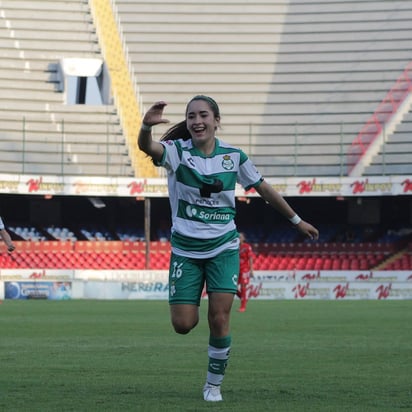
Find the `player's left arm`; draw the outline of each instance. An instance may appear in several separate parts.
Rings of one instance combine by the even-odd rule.
[[[282,196],[271,186],[265,181],[262,181],[255,189],[263,199],[267,202],[276,210],[280,213],[286,218],[292,222],[299,231],[311,239],[315,240],[319,238],[319,233],[317,229],[309,223],[300,218],[297,214]]]
[[[15,246],[9,234],[5,229],[1,229],[0,231],[0,235],[5,244],[6,244],[8,252],[10,253],[14,251],[15,250]]]

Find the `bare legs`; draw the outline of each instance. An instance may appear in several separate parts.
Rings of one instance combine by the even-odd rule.
[[[208,319],[210,334],[215,337],[220,337],[227,336],[230,332],[230,313],[234,297],[234,295],[230,293],[221,293],[211,292],[208,297]],[[176,333],[182,334],[186,334],[197,325],[199,318],[199,308],[197,305],[187,304],[176,304],[170,305],[171,321]]]
[[[203,396],[205,401],[221,401],[222,397],[220,390],[229,358],[231,345],[230,324],[230,314],[232,305],[234,298],[234,294],[211,292],[208,297],[208,321],[210,333],[209,335],[208,354],[209,361],[208,366],[205,385],[203,389]],[[183,334],[189,333],[199,322],[199,306],[191,304],[176,304],[170,305],[171,321],[176,333]]]

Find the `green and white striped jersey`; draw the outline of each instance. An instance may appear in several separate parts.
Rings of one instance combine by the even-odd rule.
[[[172,218],[172,235],[171,239],[172,251],[178,255],[196,258],[207,258],[212,257],[227,249],[238,249],[238,235],[234,220],[236,212],[235,207],[235,187],[237,182],[247,190],[260,184],[263,179],[261,175],[247,156],[243,151],[225,143],[216,138],[215,150],[210,156],[206,156],[194,147],[191,140],[178,140],[161,142],[165,148],[164,155],[158,165],[166,168],[168,175],[168,187]]]

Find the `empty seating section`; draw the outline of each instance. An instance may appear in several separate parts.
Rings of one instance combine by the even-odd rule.
[[[315,2],[262,0],[258,2],[244,0],[201,3],[184,0],[175,3],[163,0],[140,1],[128,0],[96,1],[3,0],[0,5],[1,17],[0,80],[1,92],[0,172],[10,173],[121,176],[155,176],[157,172],[149,161],[137,150],[135,138],[140,122],[140,110],[162,98],[168,101],[167,116],[172,124],[182,120],[187,100],[193,95],[201,93],[212,95],[220,103],[222,114],[222,138],[244,149],[266,177],[297,176],[345,176],[348,148],[411,59],[410,54],[412,9],[406,1],[361,0],[356,2],[323,0]],[[110,72],[113,101],[103,106],[67,105],[59,88],[58,63],[62,58],[83,57],[104,59]],[[412,148],[401,139],[410,131],[410,117],[405,119],[363,173],[369,175],[411,174],[410,154]],[[154,137],[160,137],[167,125],[154,128]]]
[[[362,225],[329,224],[315,223],[320,232],[319,237],[319,243],[325,245],[332,242],[347,243],[365,243],[372,239],[376,242],[382,243],[396,241],[401,237],[405,235],[401,230],[399,235],[396,229],[386,231],[377,225],[364,226]],[[298,231],[292,230],[290,224],[277,224],[276,227],[256,225],[252,226],[240,226],[239,230],[245,232],[249,243],[297,243],[302,242],[307,243],[311,243],[309,239],[304,238]],[[404,229],[407,233],[409,229]]]
[[[144,229],[142,228],[132,227],[129,225],[119,225],[116,229],[116,234],[119,239],[123,241],[135,242],[136,241],[144,241],[145,237]]]
[[[143,236],[139,241],[134,231],[121,240],[108,240],[114,238],[110,231],[95,226],[79,230],[87,240],[79,240],[74,233],[67,228],[46,228],[49,235],[55,234],[61,240],[47,240],[41,237],[42,231],[36,228],[8,227],[13,238],[19,233],[19,238],[24,240],[15,240],[18,249],[11,255],[7,254],[4,243],[0,244],[0,268],[53,269],[99,269],[103,270],[116,269],[122,270],[151,269],[168,270],[171,250],[170,242],[165,240],[151,241],[147,246]],[[388,230],[380,235],[371,231],[359,231],[355,226],[352,230],[351,241],[335,241],[303,242],[295,238],[286,238],[281,235],[273,241],[258,241],[258,234],[266,236],[264,231],[244,232],[252,245],[255,254],[254,265],[255,270],[372,270],[412,270],[412,245],[411,238],[412,228]],[[335,229],[331,226],[328,239],[335,237],[331,233],[342,233],[342,227],[338,225]],[[374,241],[365,241],[366,237],[374,233]],[[125,233],[118,229],[116,233]],[[288,239],[280,242],[279,239]]]
[[[37,228],[33,227],[9,226],[8,229],[20,238],[25,239],[23,240],[38,241],[42,241],[46,240],[46,238]]]
[[[58,65],[62,58],[102,58],[100,49],[87,2],[77,0],[52,2],[43,0],[22,1],[6,0],[0,3],[1,18],[0,25],[0,85],[2,92],[0,96],[0,119],[2,126],[0,132],[0,173],[69,175],[130,176],[134,175],[116,108],[113,104],[101,105],[74,104],[70,105],[64,104],[67,90],[63,93],[59,90]]]
[[[343,255],[335,256],[313,255],[309,257],[305,256],[297,255],[290,256],[286,255],[272,256],[259,256],[255,265],[255,270],[285,270],[289,271],[302,270],[369,270],[375,266],[383,260],[383,256],[366,255]]]
[[[73,231],[65,227],[59,228],[61,227],[59,227],[50,226],[45,228],[46,232],[52,237],[61,241],[75,241],[78,239],[77,238]]]
[[[375,243],[319,243],[315,244],[299,243],[285,243],[281,244],[260,244],[255,245],[256,256],[255,261],[255,270],[286,270],[290,271],[299,270],[370,270],[376,267],[390,257],[394,253],[394,248],[393,244]]]
[[[181,120],[186,102],[193,94],[203,93],[213,95],[220,104],[222,112],[223,138],[245,150],[266,177],[297,175],[302,176],[339,176],[347,173],[346,153],[353,140],[385,96],[411,59],[410,53],[412,9],[406,1],[333,1],[303,2],[299,1],[251,2],[246,0],[213,2],[199,4],[188,0],[172,3],[160,0],[147,1],[115,0],[129,55],[139,80],[139,87],[144,104],[148,105],[157,100],[164,99],[168,101],[167,116],[174,123]],[[401,153],[387,154],[387,173],[410,173],[400,164]],[[154,134],[161,134],[165,128],[157,127]],[[375,169],[369,169],[373,175],[381,173]],[[376,158],[378,166],[382,159]]]
[[[83,226],[80,230],[80,232],[85,239],[89,240],[104,241],[109,240],[113,240],[113,235],[110,233],[111,232],[101,225],[86,225],[88,226]]]
[[[0,248],[0,268],[40,269],[81,269],[120,270],[166,269],[169,263],[170,253],[170,244],[163,242],[151,242],[150,267],[146,267],[146,247],[144,242],[97,241],[78,241],[74,243],[69,241],[46,241],[42,242],[16,241],[17,249],[15,254],[7,254],[2,244]]]
[[[54,269],[160,269],[165,270],[169,268],[170,250],[170,242],[151,242],[148,263],[146,268],[146,247],[144,242],[96,241],[78,241],[74,243],[68,241],[22,242],[17,240],[18,250],[11,255],[2,250],[0,258],[0,268]],[[316,250],[299,251],[299,244],[288,243],[283,245],[283,250],[279,250],[277,244],[255,245],[254,270],[370,270],[380,265],[391,256],[393,252],[390,248],[386,249],[376,250],[376,245],[372,245],[370,250],[358,251],[359,244],[350,252],[342,251],[344,244],[337,245],[339,250],[333,251],[326,249],[322,250],[322,245]],[[381,268],[383,270],[410,270],[412,266],[411,252]]]

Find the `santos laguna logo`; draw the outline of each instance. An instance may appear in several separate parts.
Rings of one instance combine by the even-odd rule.
[[[189,204],[186,208],[186,213],[190,218],[191,216],[191,218],[196,216],[197,214],[197,209],[190,205]]]
[[[194,205],[188,205],[186,208],[186,213],[189,218],[193,218],[198,220],[212,222],[216,221],[221,222],[230,221],[233,216],[229,213],[221,213],[217,211],[207,211],[202,209],[198,210]]]

